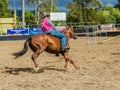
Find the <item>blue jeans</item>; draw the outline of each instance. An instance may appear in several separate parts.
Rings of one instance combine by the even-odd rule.
[[[64,49],[66,46],[66,36],[60,32],[56,30],[49,30],[43,33],[47,34],[59,37],[61,40],[62,49]]]

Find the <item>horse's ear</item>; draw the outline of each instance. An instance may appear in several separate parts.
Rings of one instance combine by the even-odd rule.
[[[73,29],[73,26],[70,25],[69,27],[72,29]]]
[[[73,30],[73,26],[69,26],[72,28]]]
[[[66,26],[66,29],[70,28],[68,27],[70,26]]]

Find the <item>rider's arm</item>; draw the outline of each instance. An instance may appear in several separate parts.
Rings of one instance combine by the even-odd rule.
[[[54,30],[57,30],[55,26],[51,21],[51,20],[48,19],[48,22],[53,26]]]

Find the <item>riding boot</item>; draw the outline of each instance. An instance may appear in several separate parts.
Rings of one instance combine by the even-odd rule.
[[[62,51],[66,51],[70,49],[69,47],[66,47],[61,50]]]

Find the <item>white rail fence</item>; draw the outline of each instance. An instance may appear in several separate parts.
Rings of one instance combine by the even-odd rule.
[[[100,40],[102,39],[100,38],[104,36],[105,37],[109,36],[108,35],[108,33],[113,32],[120,32],[120,24],[108,24],[100,25],[96,25],[93,23],[67,23],[67,25],[70,25],[74,27],[74,31],[76,32],[78,36],[85,36],[86,38],[86,42],[87,44],[91,43],[95,43],[99,41]],[[15,26],[17,27],[13,29],[11,28],[5,28],[4,26],[4,28],[0,26],[0,36],[16,35],[27,35],[36,34],[40,32],[41,32],[39,25],[33,25],[29,26],[26,26],[26,28],[22,28],[21,26]],[[99,36],[99,40],[97,39]],[[7,32],[10,31],[10,33]],[[13,31],[15,32],[12,32]]]

